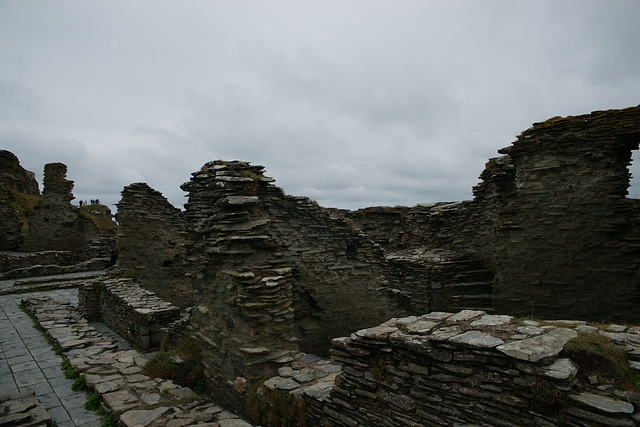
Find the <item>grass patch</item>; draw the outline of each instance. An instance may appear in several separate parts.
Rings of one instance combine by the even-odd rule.
[[[93,392],[88,394],[87,400],[84,405],[85,409],[93,411],[98,411],[102,406],[102,398],[100,394],[96,392]]]
[[[75,370],[71,365],[70,361],[66,358],[63,358],[62,362],[61,363],[61,368],[63,371],[67,379],[73,379],[78,378],[78,375]]]
[[[169,379],[182,386],[190,387],[195,392],[200,391],[204,391],[204,375],[203,368],[201,364],[201,352],[199,346],[192,340],[185,339],[181,341],[175,349],[160,352],[150,359],[145,365],[143,369],[144,374],[153,378],[160,378]]]
[[[263,384],[265,380],[255,383],[247,394],[245,410],[245,416],[257,425],[262,425],[268,427],[305,427],[307,422],[306,407],[306,403],[303,399],[297,398],[286,392],[276,391],[267,389]]]
[[[72,386],[72,390],[77,392],[81,391],[85,391],[87,389],[86,382],[84,375],[83,375],[76,378]]]
[[[114,414],[110,413],[102,417],[101,422],[101,426],[104,427],[117,427],[117,419]]]
[[[530,388],[533,396],[533,405],[536,410],[553,416],[560,421],[564,421],[565,417],[565,409],[569,404],[569,400],[563,392],[551,386],[545,381],[541,379],[538,379],[537,383]]]
[[[15,211],[18,219],[21,223],[21,235],[27,235],[29,230],[29,225],[28,220],[34,211],[35,206],[42,200],[42,195],[31,195],[23,193],[10,189],[12,199],[11,204]]]
[[[116,226],[116,224],[112,217],[111,210],[106,206],[99,204],[94,204],[92,205],[86,205],[78,208],[79,212],[85,217],[92,221],[98,229],[99,234],[103,237],[109,237],[112,231]]]
[[[579,375],[585,377],[597,375],[600,380],[612,380],[617,388],[628,390],[640,391],[640,376],[635,372],[629,368],[627,356],[625,351],[614,346],[609,338],[601,334],[593,333],[578,332],[578,336],[566,343],[561,354],[568,357],[579,366]]]

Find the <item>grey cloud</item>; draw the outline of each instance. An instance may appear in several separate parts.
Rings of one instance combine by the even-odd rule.
[[[387,1],[319,2],[261,1],[215,2],[71,2],[41,3],[11,0],[0,2],[0,50],[4,64],[0,74],[0,113],[0,139],[38,173],[46,162],[66,161],[78,197],[117,200],[123,185],[144,180],[180,207],[185,199],[179,185],[210,159],[239,159],[266,166],[268,174],[290,194],[307,195],[328,206],[353,207],[469,198],[486,161],[534,122],[558,115],[573,115],[637,104],[640,91],[639,1],[602,2],[593,0],[520,2],[493,0],[459,2]]]

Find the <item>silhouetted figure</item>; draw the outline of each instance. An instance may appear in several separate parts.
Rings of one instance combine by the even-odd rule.
[[[110,254],[110,263],[109,265],[110,267],[115,265],[118,258],[118,250],[116,247],[115,242],[112,242],[109,250]]]

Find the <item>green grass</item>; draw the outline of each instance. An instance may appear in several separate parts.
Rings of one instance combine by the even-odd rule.
[[[610,339],[603,335],[595,333],[578,332],[578,336],[570,341],[564,346],[563,354],[573,360],[580,367],[579,371],[579,375],[586,377],[596,375],[602,379],[612,378],[617,387],[626,390],[640,391],[640,376],[634,371],[629,368],[626,352],[622,349],[616,347],[612,344]]]
[[[169,379],[183,386],[189,387],[196,392],[200,392],[204,391],[204,379],[203,368],[201,362],[201,354],[199,346],[191,340],[182,340],[175,349],[159,352],[146,363],[143,369],[144,374],[153,378],[160,378]],[[185,361],[179,365],[171,361],[176,356]]]
[[[93,205],[86,205],[78,208],[79,212],[85,217],[91,220],[98,229],[100,235],[104,237],[109,237],[110,233],[116,226],[116,224],[112,217],[110,209],[106,206],[99,204],[95,204]]]
[[[11,204],[15,211],[17,217],[21,223],[21,234],[24,235],[28,234],[29,228],[28,220],[33,212],[35,207],[42,199],[42,195],[31,195],[18,192],[10,189],[12,198]]]
[[[96,392],[93,392],[88,394],[87,400],[84,405],[85,409],[93,411],[98,411],[102,406],[102,398],[100,394]]]

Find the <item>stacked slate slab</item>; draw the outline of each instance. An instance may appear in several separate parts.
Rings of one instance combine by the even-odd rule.
[[[333,340],[333,361],[342,364],[342,374],[337,377],[329,395],[318,400],[307,392],[309,417],[322,426],[382,425],[387,426],[446,426],[452,423],[461,424],[511,426],[592,425],[633,426],[640,421],[640,393],[617,388],[611,378],[595,375],[585,379],[578,364],[562,352],[567,342],[577,337],[579,332],[604,334],[629,357],[629,369],[640,370],[640,328],[614,325],[603,331],[579,321],[559,321],[547,326],[536,321],[518,320],[506,315],[490,315],[482,311],[464,310],[457,313],[433,312],[426,315],[392,319],[376,327],[357,331],[348,337]]]

